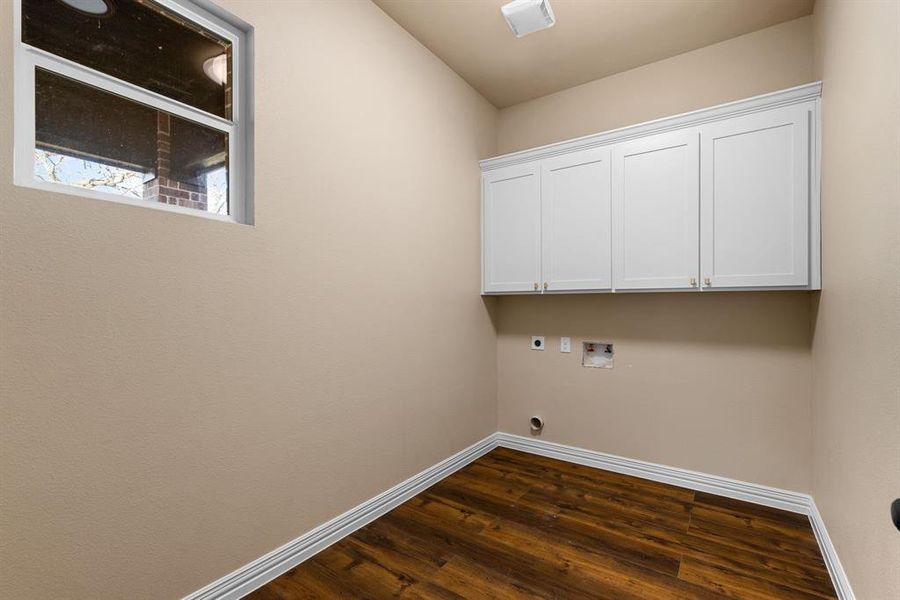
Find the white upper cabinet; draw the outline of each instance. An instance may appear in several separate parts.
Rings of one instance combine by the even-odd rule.
[[[540,166],[537,162],[498,169],[483,176],[483,291],[488,292],[514,292],[538,290],[541,279],[541,203]]]
[[[571,153],[542,161],[542,288],[550,292],[609,289],[611,285],[610,194],[610,155],[608,147]]]
[[[644,289],[690,289],[696,286],[699,266],[698,230],[699,210],[698,163],[699,159],[698,134],[695,129],[655,135],[615,145],[613,151],[613,234],[615,251],[614,270],[614,288],[623,290]]]
[[[656,291],[705,292],[734,290],[821,289],[819,174],[819,103],[821,83],[814,83],[740,101],[481,161],[483,172],[483,293],[546,293]]]
[[[814,105],[797,105],[712,123],[701,128],[701,270],[704,288],[806,286],[809,282],[810,139],[809,122]]]

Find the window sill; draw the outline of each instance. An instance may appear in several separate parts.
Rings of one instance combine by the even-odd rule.
[[[232,215],[223,215],[180,206],[142,200],[109,193],[77,188],[63,184],[49,183],[31,180],[23,182],[17,180],[13,183],[19,187],[28,188],[60,194],[117,203],[137,207],[174,213],[239,225],[248,225],[236,220]]]

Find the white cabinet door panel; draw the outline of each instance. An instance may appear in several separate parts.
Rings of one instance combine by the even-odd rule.
[[[696,128],[651,136],[619,144],[614,147],[612,164],[614,264],[613,285],[615,289],[690,289],[696,286],[699,266],[699,164],[698,133]]]
[[[543,280],[548,291],[596,290],[611,289],[610,153],[608,147],[581,151],[542,161],[542,248]]]
[[[799,105],[726,120],[701,127],[701,274],[706,288],[805,286],[809,284],[809,180],[810,174],[809,123],[811,107]]]
[[[534,291],[541,278],[541,206],[540,167],[537,162],[524,165],[517,165],[486,172],[483,177],[483,292],[495,292]]]

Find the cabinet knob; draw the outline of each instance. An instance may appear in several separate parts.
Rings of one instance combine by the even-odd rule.
[[[539,284],[536,282],[535,281],[533,288],[534,286],[534,290],[538,290],[539,288]]]
[[[546,290],[547,290],[549,286],[547,282],[544,282],[543,285],[543,289]]]
[[[690,284],[693,288],[694,287],[697,285],[697,280],[695,277],[691,277],[690,280]]]
[[[710,277],[705,277],[704,280],[704,285],[707,286],[711,286],[711,281]]]

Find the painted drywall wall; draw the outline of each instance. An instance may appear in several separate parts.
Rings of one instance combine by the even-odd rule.
[[[814,303],[814,332],[812,348],[814,433],[813,494],[858,599],[900,598],[900,535],[889,521],[889,503],[900,494],[900,3],[893,1],[861,2],[818,0],[814,14],[816,76],[823,80],[822,121],[823,290]]]
[[[216,2],[256,27],[256,226],[250,227],[12,186],[12,2],[0,2],[0,271],[2,283],[0,409],[0,598],[176,598],[188,594],[496,430],[495,332],[486,305],[479,296],[479,159],[493,154],[496,110],[375,6],[367,2]]]
[[[740,99],[812,81],[812,41],[810,17],[804,17],[591,82],[501,110],[498,129],[498,151],[505,153],[594,133]]]
[[[546,420],[543,439],[799,491],[809,491],[811,467],[809,293],[767,293],[655,294],[503,297],[499,306],[498,373],[499,424],[502,430],[528,436],[528,417],[539,412]],[[506,109],[500,112],[498,137],[501,151],[512,151],[806,83],[812,81],[811,20],[806,17]],[[616,354],[613,370],[581,368],[580,340],[613,341]],[[547,351],[530,351],[528,335],[548,335]],[[558,336],[572,336],[573,354],[559,353]]]
[[[541,439],[801,491],[807,489],[809,460],[809,301],[806,293],[763,293],[586,295],[503,298],[499,311],[499,420],[501,430],[528,436],[528,417],[537,414],[546,420]],[[582,368],[582,340],[614,343],[613,369]],[[546,351],[529,350],[529,335],[546,335]],[[572,353],[559,352],[559,336],[572,337]]]

